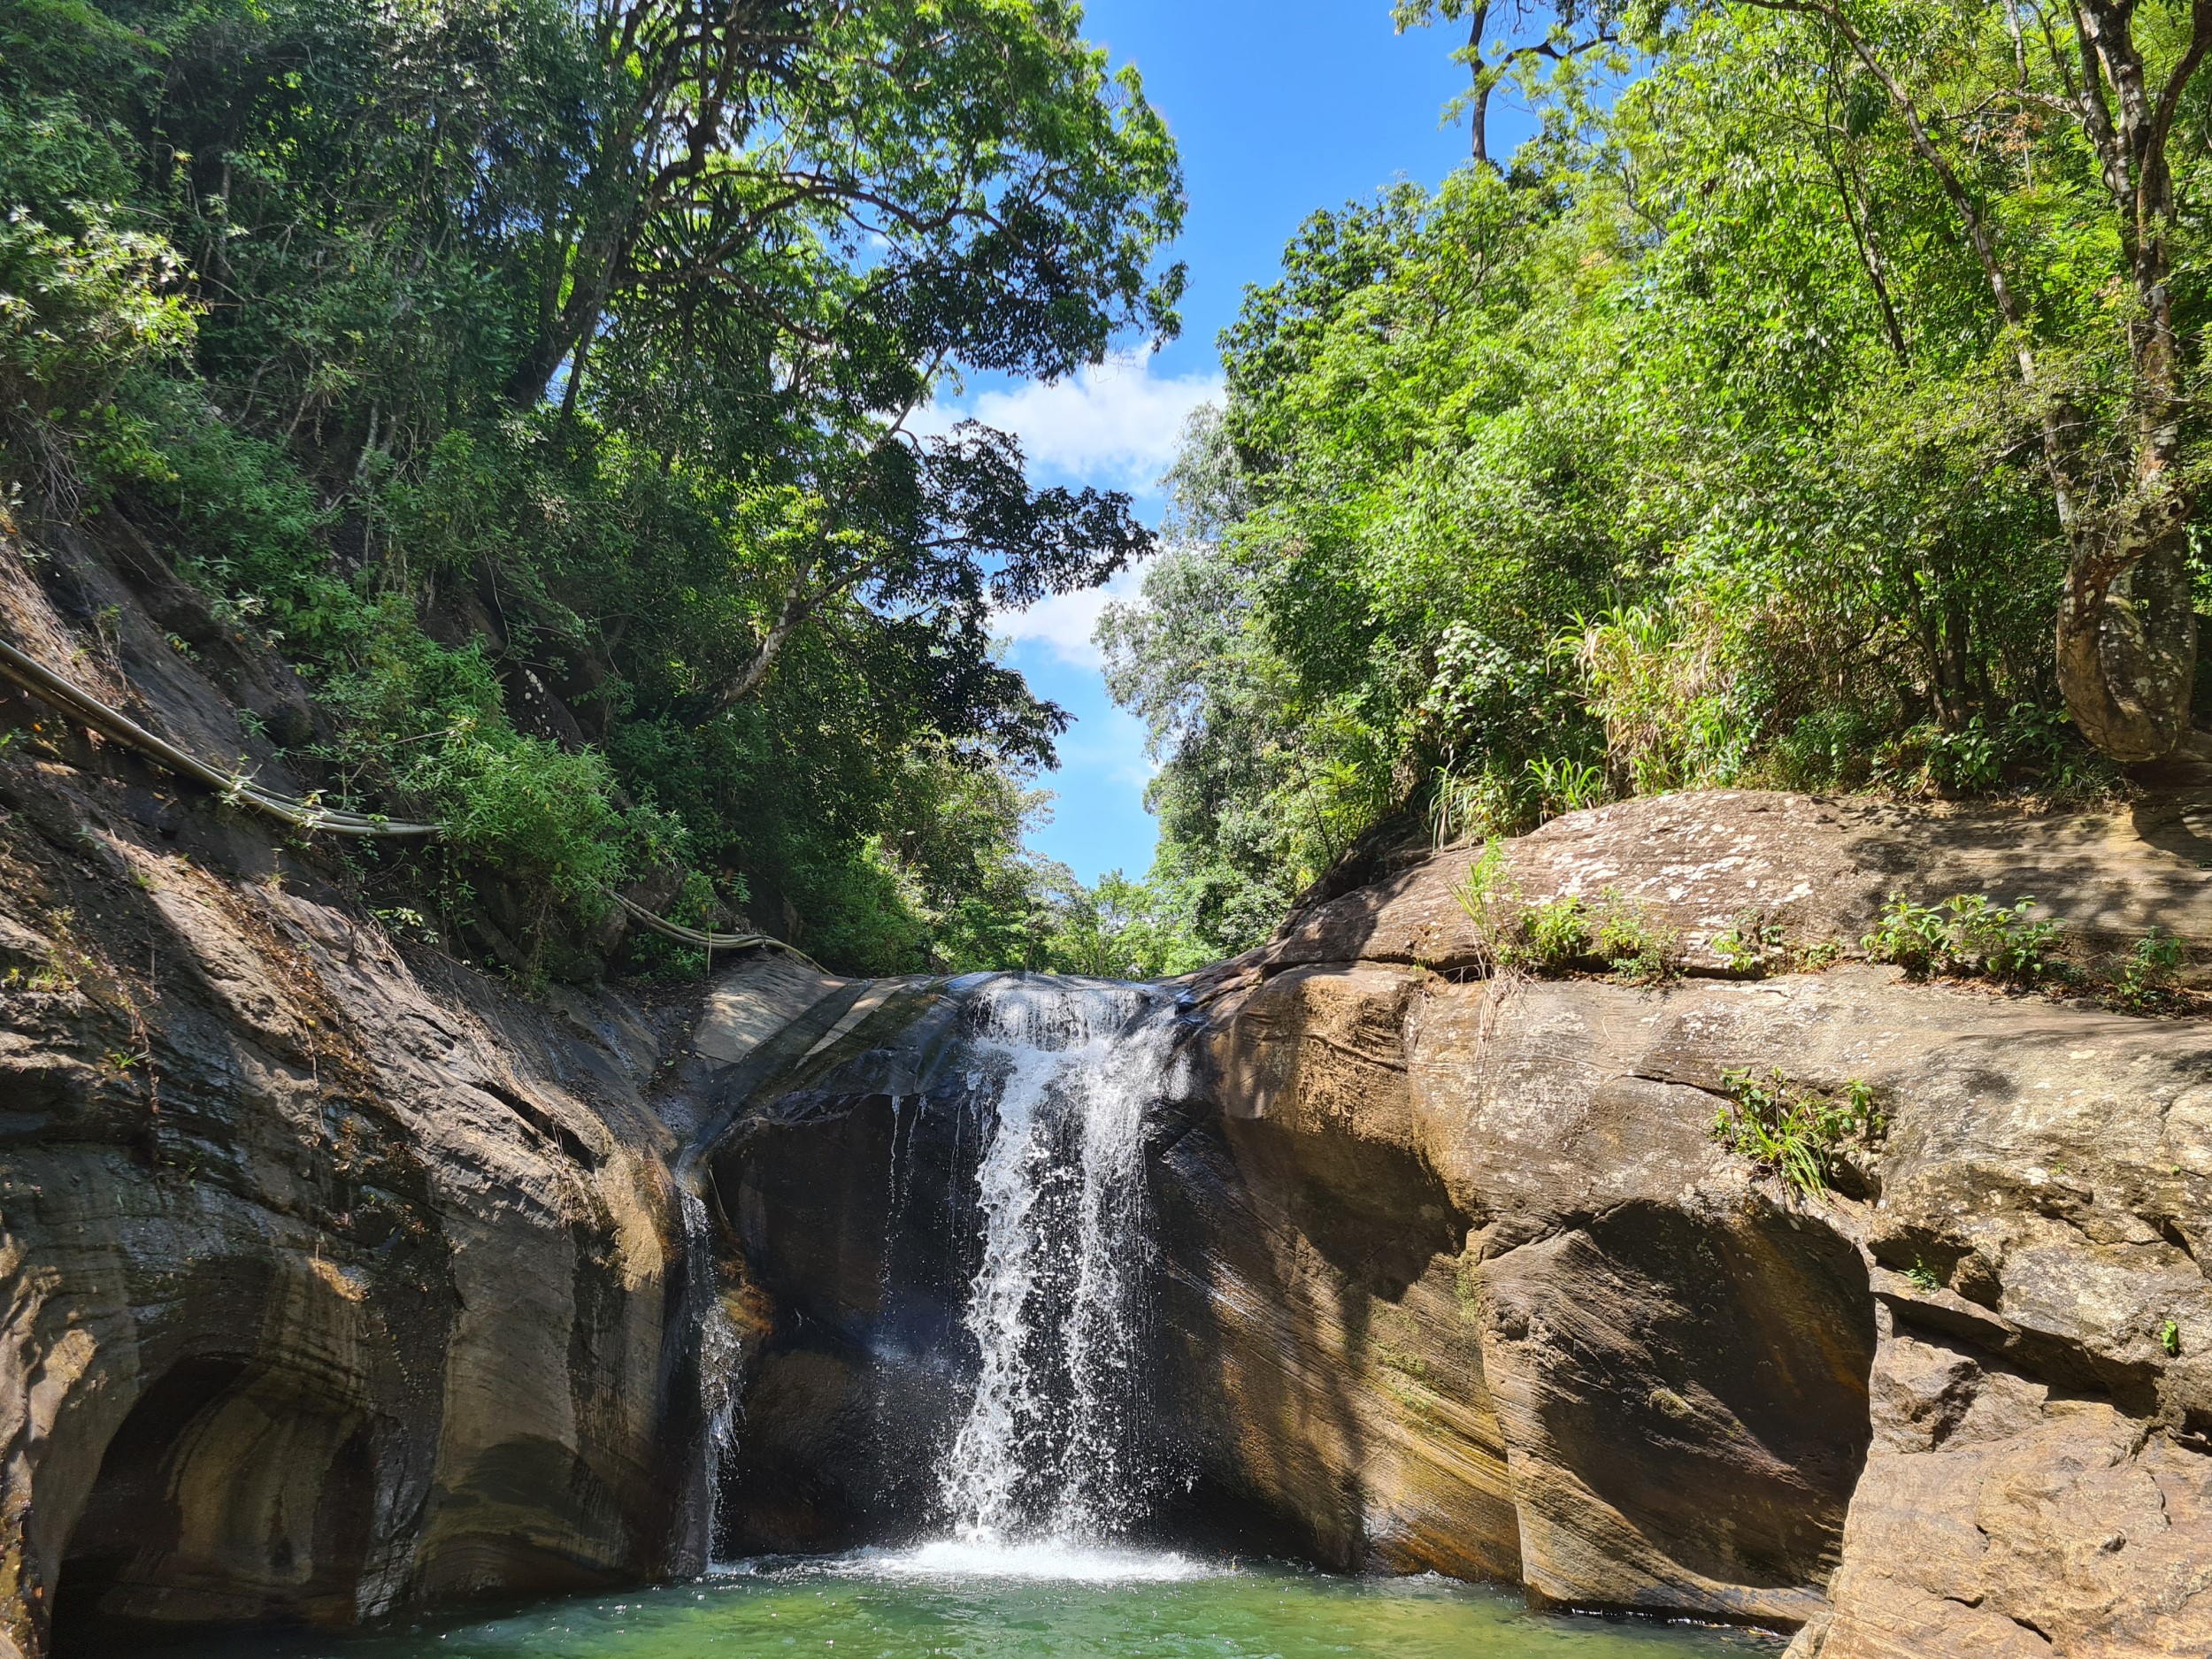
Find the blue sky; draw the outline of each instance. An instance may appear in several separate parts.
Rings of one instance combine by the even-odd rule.
[[[971,413],[1022,435],[1036,481],[1130,488],[1154,522],[1162,504],[1154,488],[1186,412],[1219,386],[1216,334],[1236,314],[1245,286],[1273,280],[1283,245],[1309,211],[1363,195],[1402,176],[1432,185],[1469,154],[1464,126],[1440,127],[1440,110],[1464,81],[1450,56],[1455,28],[1393,34],[1388,0],[1090,0],[1085,32],[1120,62],[1134,62],[1180,144],[1191,204],[1177,254],[1190,268],[1183,336],[1157,355],[1054,386],[975,386],[942,414]],[[1061,770],[1042,781],[1056,794],[1053,819],[1031,836],[1034,849],[1067,864],[1087,882],[1114,867],[1141,876],[1150,865],[1156,830],[1141,801],[1149,770],[1140,724],[1110,703],[1089,635],[1105,596],[1091,593],[1054,601],[1003,621],[1012,662],[1037,689],[1077,717],[1060,745]],[[1530,125],[1517,111],[1493,107],[1492,153],[1505,155]],[[1134,575],[1116,582],[1117,594],[1134,593]]]

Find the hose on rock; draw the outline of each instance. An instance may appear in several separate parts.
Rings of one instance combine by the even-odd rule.
[[[226,803],[251,810],[305,833],[324,833],[362,839],[423,840],[443,836],[445,826],[435,822],[413,822],[330,808],[313,799],[291,796],[261,787],[242,770],[227,772],[204,762],[131,719],[4,639],[0,639],[0,676],[59,711],[177,774],[194,780],[217,793]],[[780,949],[818,970],[819,965],[787,942],[762,933],[715,933],[670,922],[609,887],[608,895],[636,924],[663,936],[711,951],[767,948]]]

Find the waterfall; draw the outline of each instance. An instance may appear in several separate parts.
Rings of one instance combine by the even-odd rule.
[[[720,1298],[710,1219],[703,1198],[688,1187],[679,1186],[678,1194],[686,1247],[688,1294],[695,1302],[698,1338],[698,1376],[703,1425],[698,1510],[694,1519],[697,1558],[703,1565],[711,1563],[716,1540],[721,1473],[725,1463],[733,1452],[741,1408],[741,1394],[742,1341]]]
[[[981,988],[973,1004],[968,1056],[970,1089],[995,1117],[977,1173],[983,1246],[964,1319],[979,1359],[972,1398],[939,1471],[941,1503],[961,1538],[991,1544],[1029,1535],[1081,1540],[1119,1532],[1141,1517],[1146,1484],[1143,1409],[1145,1286],[1152,1248],[1144,1158],[1146,1111],[1161,1093],[1172,1048],[1171,1005],[1142,987],[1010,976]]]

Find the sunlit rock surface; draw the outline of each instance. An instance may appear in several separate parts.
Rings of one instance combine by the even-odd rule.
[[[531,1000],[431,950],[403,946],[333,879],[333,868],[33,705],[12,703],[18,739],[0,757],[0,1655],[35,1655],[111,1630],[127,1645],[186,1624],[348,1624],[414,1604],[623,1584],[695,1566],[703,1557],[695,1304],[672,1166],[680,1142],[659,1115],[683,1104],[684,1073],[660,1070],[695,1023],[695,992],[664,1005],[553,987]],[[87,553],[71,578],[113,621],[112,660],[73,663],[42,588],[0,546],[0,603],[8,632],[210,753],[236,699],[305,720],[303,698],[215,631],[196,673],[170,648],[133,588]]]

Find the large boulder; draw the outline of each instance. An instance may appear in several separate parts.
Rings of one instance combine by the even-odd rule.
[[[1506,845],[1500,889],[1532,904],[1564,895],[1622,901],[1674,939],[1680,961],[1693,971],[1717,972],[1727,965],[1713,942],[1748,917],[1779,928],[1789,944],[1855,946],[1892,894],[1929,905],[1959,894],[1981,894],[2003,905],[2027,896],[2067,928],[2078,952],[2092,957],[2126,949],[2155,927],[2185,939],[2200,975],[2212,959],[2212,788],[2158,795],[2101,810],[2051,814],[1995,807],[1947,808],[1732,789],[1647,797],[1564,816]],[[1301,911],[1273,941],[1239,962],[1268,967],[1363,960],[1408,963],[1450,972],[1486,960],[1483,936],[1455,893],[1484,849],[1462,844]]]
[[[1441,854],[1297,918],[1271,945],[1191,981],[1210,1025],[1211,1066],[1168,1158],[1182,1386],[1212,1504],[1344,1563],[1516,1578],[1539,1600],[1803,1626],[1801,1654],[2192,1654],[2212,1648],[2212,1541],[2204,1532],[2212,1294],[2198,1264],[2212,1203],[2212,1034],[2200,1023],[2110,1014],[2085,1002],[1910,981],[1864,964],[1735,982],[1695,949],[1748,908],[1808,943],[1863,929],[1887,893],[2038,892],[2093,949],[2115,948],[2157,924],[2201,945],[2212,886],[2192,856],[2193,799],[2112,818],[1999,818],[1741,794],[1640,802],[1564,821],[1506,849],[1506,865],[1523,896],[1615,894],[1689,941],[1690,979],[1646,989],[1592,979],[1462,979],[1485,953],[1456,894],[1472,851]],[[1714,1116],[1738,1067],[1832,1094],[1869,1084],[1890,1124],[1848,1196],[1799,1194],[1713,1139]]]

